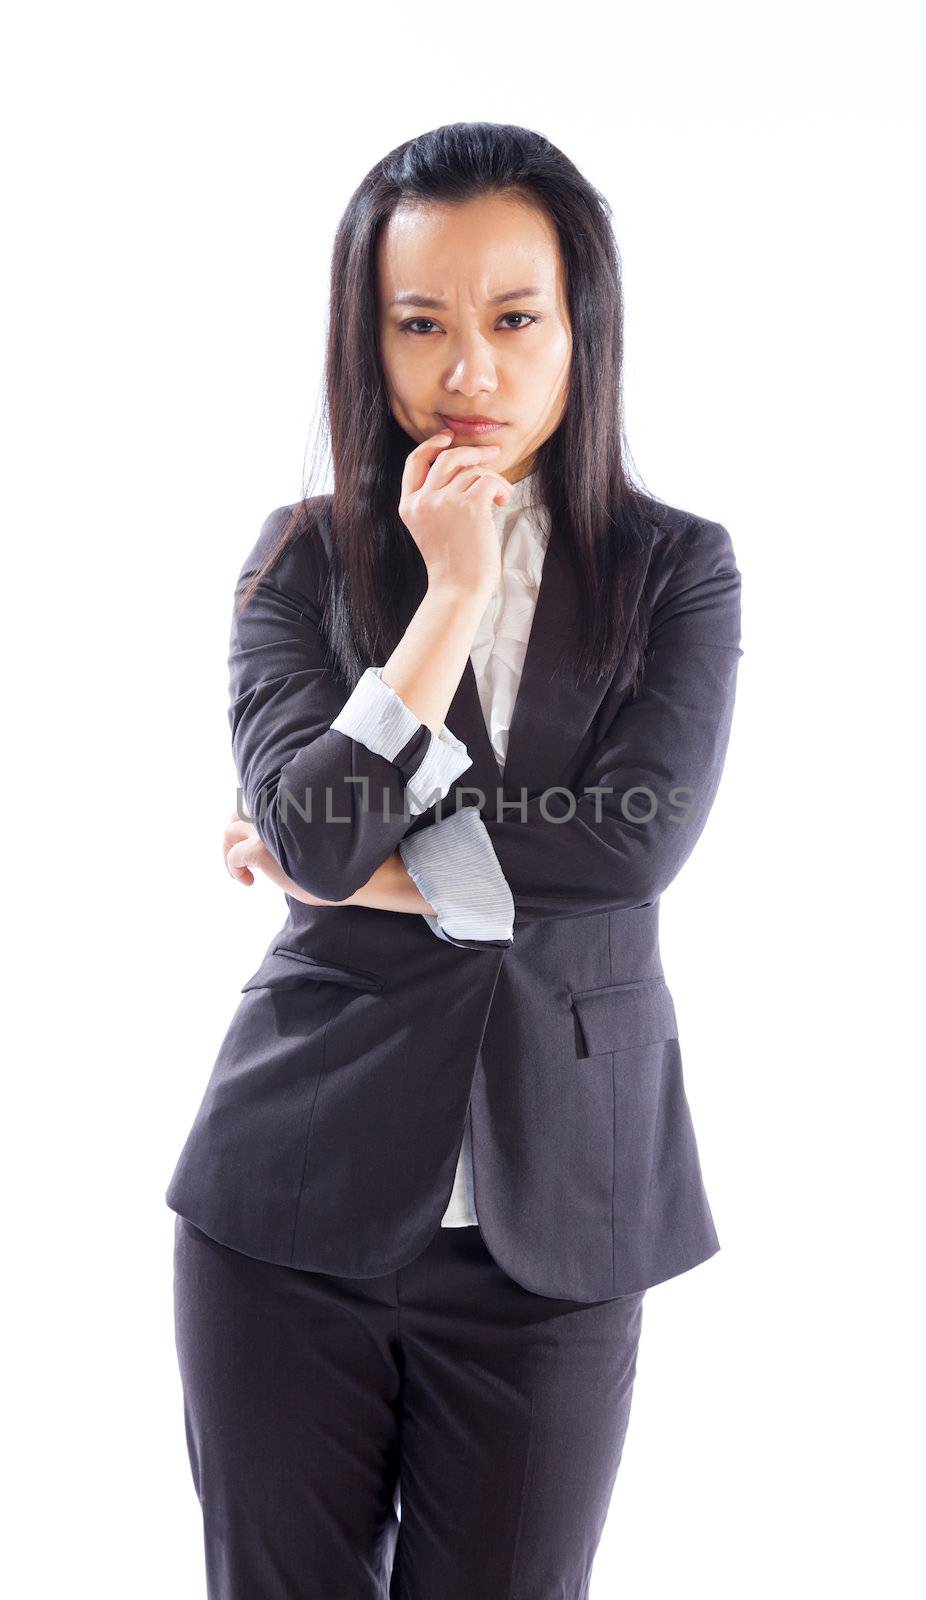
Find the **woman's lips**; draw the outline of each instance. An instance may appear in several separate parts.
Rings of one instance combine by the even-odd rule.
[[[505,422],[475,418],[471,420],[453,418],[443,414],[439,414],[443,423],[454,433],[464,436],[476,436],[497,431],[507,425]]]

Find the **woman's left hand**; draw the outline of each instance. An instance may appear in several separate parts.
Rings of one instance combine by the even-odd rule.
[[[289,879],[262,840],[252,822],[243,820],[234,812],[224,829],[223,846],[226,868],[234,879],[245,886],[253,884],[255,872],[260,871],[293,898],[314,906],[355,906],[409,913],[435,915],[435,909],[421,894],[412,880],[397,849],[378,867],[366,884],[341,901],[326,900],[312,895]]]
[[[241,819],[236,812],[231,815],[223,833],[223,849],[226,868],[234,880],[246,886],[252,885],[256,871],[261,872],[284,891],[309,904],[325,905],[331,903],[312,896],[292,882],[263,842],[252,822]]]

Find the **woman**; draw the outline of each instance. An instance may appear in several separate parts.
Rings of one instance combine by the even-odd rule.
[[[585,1596],[626,1436],[645,1291],[718,1250],[684,1091],[674,1006],[658,957],[658,901],[702,832],[725,762],[740,651],[740,577],[725,528],[662,503],[630,484],[622,439],[620,267],[606,202],[547,139],[518,127],[463,123],[421,135],[377,162],[349,202],[333,250],[327,381],[335,491],[271,513],[241,571],[232,626],[230,718],[236,767],[249,817],[226,830],[228,869],[244,884],[262,870],[286,891],[289,916],[242,994],[166,1196],[176,1215],[176,1325],[190,1459],[203,1513],[209,1596],[525,1600]]]

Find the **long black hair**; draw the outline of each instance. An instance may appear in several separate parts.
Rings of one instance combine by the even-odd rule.
[[[663,503],[631,481],[622,410],[623,308],[620,262],[608,202],[557,147],[539,133],[514,125],[466,121],[439,127],[401,144],[373,166],[353,194],[337,227],[331,262],[325,374],[325,413],[334,472],[333,495],[306,496],[298,503],[269,555],[238,597],[240,610],[292,540],[309,535],[320,517],[329,518],[332,555],[322,621],[330,664],[350,688],[367,666],[387,659],[428,587],[425,563],[397,512],[405,460],[417,441],[409,437],[391,414],[378,350],[377,243],[385,223],[402,201],[452,203],[506,192],[541,207],[556,227],[573,339],[565,415],[536,455],[537,489],[578,576],[585,624],[569,655],[577,680],[611,678],[619,666],[633,689],[641,676],[648,624],[638,597]]]

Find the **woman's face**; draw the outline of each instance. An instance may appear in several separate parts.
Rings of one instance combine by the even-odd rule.
[[[454,431],[453,445],[486,443],[501,446],[497,455],[486,463],[513,483],[533,469],[538,448],[557,429],[567,405],[572,340],[558,240],[553,225],[538,208],[502,194],[455,204],[400,204],[381,232],[377,255],[379,351],[392,415],[417,443],[449,426]],[[485,416],[504,425],[478,436],[457,432],[445,417]]]

